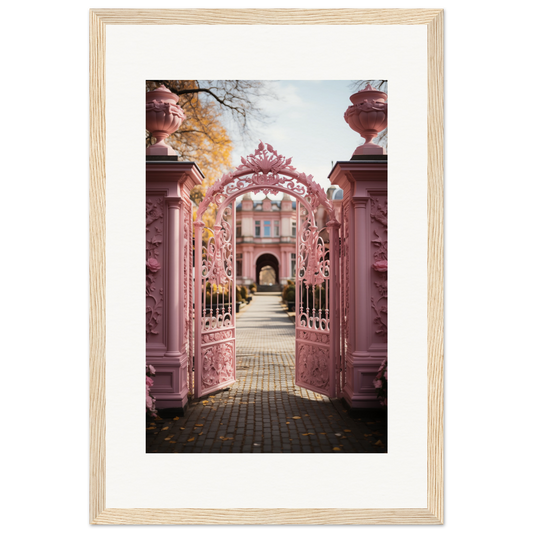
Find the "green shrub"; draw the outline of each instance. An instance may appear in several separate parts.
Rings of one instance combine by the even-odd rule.
[[[251,283],[253,284],[250,284],[250,292],[255,293],[257,291],[257,287],[255,283]]]
[[[248,296],[248,291],[247,287],[243,285],[243,286],[240,287],[240,293],[243,300],[246,300]]]
[[[294,302],[295,300],[295,287],[293,286],[287,285],[284,289],[282,295],[283,299],[289,302]]]

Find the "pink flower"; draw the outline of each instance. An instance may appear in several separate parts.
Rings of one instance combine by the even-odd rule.
[[[150,377],[146,376],[146,383],[147,387],[152,387],[154,383],[154,382]]]
[[[153,258],[149,258],[146,263],[147,268],[152,272],[154,273],[160,270],[161,266],[157,259]]]
[[[388,378],[387,375],[387,371],[385,371],[384,376],[384,377],[387,381]]]
[[[152,397],[150,397],[147,393],[146,400],[146,406],[148,410],[152,410],[153,408],[153,401]]]
[[[155,368],[151,365],[147,365],[148,367],[148,369],[151,374],[155,374],[156,372]]]
[[[382,388],[382,384],[383,385],[381,380],[375,380],[374,383],[375,388]]]
[[[372,266],[372,268],[378,272],[387,272],[388,268],[388,261],[386,260],[380,260],[375,262]]]

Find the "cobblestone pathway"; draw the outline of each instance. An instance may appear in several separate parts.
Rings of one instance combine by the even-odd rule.
[[[330,453],[386,453],[386,419],[383,413],[366,414],[352,418],[340,400],[333,400],[294,385],[294,325],[282,308],[279,295],[266,293],[255,296],[251,304],[237,316],[237,382],[227,389],[198,400],[193,400],[185,416],[153,421],[147,428],[147,452],[154,453],[240,452],[293,453],[321,452]]]

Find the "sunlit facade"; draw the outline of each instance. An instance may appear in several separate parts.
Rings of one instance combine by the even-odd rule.
[[[262,200],[254,200],[249,192],[237,201],[236,210],[236,276],[238,285],[249,285],[254,282],[258,285],[283,285],[289,279],[295,279],[296,259],[296,200],[285,193],[281,200],[274,200],[268,197]],[[327,193],[339,212],[342,200],[342,189],[330,188]],[[318,228],[323,228],[326,223],[326,211],[320,207],[315,214]]]

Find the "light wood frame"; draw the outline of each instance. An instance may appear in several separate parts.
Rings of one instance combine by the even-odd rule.
[[[443,9],[343,9],[321,10],[289,9],[162,9],[158,10],[126,9],[96,9],[90,11],[90,318],[90,519],[93,524],[390,524],[443,524]],[[248,509],[106,509],[105,411],[106,273],[105,240],[106,231],[105,116],[106,25],[148,25],[178,25],[221,24],[390,25],[427,25],[428,85],[428,163],[427,178],[428,238],[427,279],[428,333],[427,508],[401,509]]]

